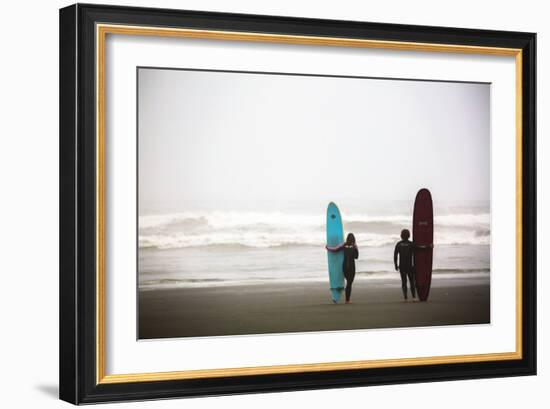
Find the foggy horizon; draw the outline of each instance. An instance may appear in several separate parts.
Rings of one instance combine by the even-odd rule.
[[[477,203],[487,207],[490,199],[490,84],[326,77],[152,69],[140,68],[138,72],[139,202],[140,214],[199,210],[281,210],[324,207],[331,201],[352,211],[356,208],[389,210],[393,207],[412,207],[417,190],[426,186],[432,192],[435,207]]]

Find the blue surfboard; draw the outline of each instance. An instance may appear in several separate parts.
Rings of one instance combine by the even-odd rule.
[[[329,278],[331,295],[333,302],[338,302],[344,288],[344,281],[343,268],[344,254],[343,250],[336,252],[327,251],[328,257],[328,262]],[[332,202],[328,204],[327,212],[326,233],[327,237],[327,245],[333,247],[342,244],[344,241],[343,225],[341,215],[339,210],[335,203]]]

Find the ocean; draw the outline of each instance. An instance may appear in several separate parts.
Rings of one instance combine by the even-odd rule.
[[[310,206],[307,210],[274,211],[199,210],[175,212],[153,212],[139,215],[139,262],[139,290],[201,286],[287,282],[328,281],[325,241],[325,207]],[[488,281],[490,276],[490,213],[488,204],[462,205],[435,207],[433,278],[434,283],[438,277],[462,282],[473,279]],[[345,233],[354,232],[359,249],[359,258],[356,263],[356,280],[401,280],[393,265],[393,251],[403,227],[411,230],[412,210],[407,206],[393,204],[366,212],[351,208],[349,212],[341,207]]]

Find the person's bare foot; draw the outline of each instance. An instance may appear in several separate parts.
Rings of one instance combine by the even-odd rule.
[[[346,304],[352,304],[351,300],[347,301],[346,300]]]

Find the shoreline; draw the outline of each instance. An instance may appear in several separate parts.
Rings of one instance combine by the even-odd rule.
[[[197,279],[179,280],[181,279],[160,279],[158,285],[146,285],[138,289],[139,292],[175,290],[206,288],[223,287],[229,288],[234,287],[273,286],[271,287],[301,284],[324,285],[327,283],[327,278],[296,278],[292,279],[245,279],[241,280],[207,279],[203,280]],[[433,279],[431,287],[446,286],[458,286],[483,285],[490,280],[490,274],[485,272],[476,270],[476,272],[464,273],[458,276],[454,276],[444,273],[435,277],[435,283]],[[354,281],[354,285],[359,282],[369,285],[375,285],[388,286],[398,284],[401,289],[401,280],[398,272],[396,277],[372,277],[356,275]]]
[[[328,283],[311,281],[198,286],[140,290],[138,300],[139,312],[138,323],[139,339],[265,334],[412,327],[476,324],[490,324],[490,285],[488,279],[435,279],[427,302],[403,302],[400,280],[387,280],[362,278],[354,281],[351,304],[333,304],[330,299]]]

